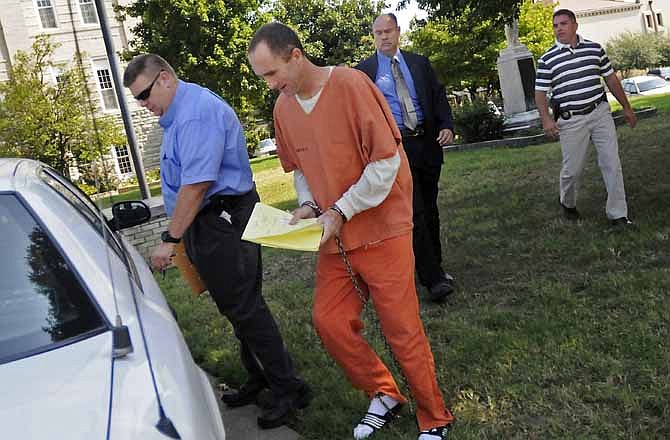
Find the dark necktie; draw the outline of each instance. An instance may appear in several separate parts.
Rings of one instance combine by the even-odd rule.
[[[401,70],[398,59],[394,57],[392,60],[392,73],[394,80],[398,97],[401,105],[403,124],[408,130],[415,130],[418,124],[418,122],[415,108],[410,95],[408,87]]]

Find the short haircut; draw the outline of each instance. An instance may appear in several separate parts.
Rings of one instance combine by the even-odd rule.
[[[252,53],[261,42],[265,43],[273,54],[287,59],[290,55],[293,49],[298,48],[304,53],[304,49],[296,32],[289,27],[279,22],[272,22],[264,25],[256,31],[249,44],[248,53]]]
[[[173,69],[167,61],[160,56],[155,54],[142,54],[134,57],[129,63],[124,71],[123,82],[124,86],[128,87],[134,83],[139,75],[146,73],[150,76],[155,75],[162,70],[168,71],[175,79],[177,77]]]
[[[562,15],[568,16],[572,21],[576,23],[577,22],[575,13],[572,11],[568,9],[558,9],[553,13],[552,20],[557,16]]]
[[[375,21],[380,18],[385,16],[389,17],[396,27],[398,27],[398,23],[396,15],[393,13],[383,13],[385,14],[380,14]]]

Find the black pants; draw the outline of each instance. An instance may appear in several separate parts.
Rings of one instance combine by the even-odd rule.
[[[187,253],[207,287],[219,310],[231,323],[240,342],[241,360],[248,372],[250,381],[267,382],[275,397],[280,397],[295,390],[303,382],[295,376],[291,358],[286,349],[276,323],[261,293],[262,275],[260,245],[240,240],[258,197],[255,188],[243,196],[214,196],[211,201],[196,217],[184,235],[184,242]],[[230,215],[230,222],[220,216],[224,210]]]
[[[419,280],[422,285],[429,287],[444,278],[445,274],[441,266],[442,262],[442,250],[440,236],[440,223],[437,199],[439,190],[438,184],[442,167],[418,166],[415,160],[410,156],[410,166],[413,182],[413,246],[415,257],[415,265]],[[423,146],[424,138],[420,137],[403,138],[403,144],[416,155]]]

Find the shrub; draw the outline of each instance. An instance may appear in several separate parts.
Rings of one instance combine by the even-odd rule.
[[[665,35],[657,34],[657,41],[656,46],[658,53],[659,57],[658,64],[662,66],[670,66],[670,35]]]
[[[266,128],[261,126],[262,127],[256,127],[252,129],[245,129],[245,135],[247,143],[247,149],[249,157],[255,157],[260,140],[264,139],[269,137],[269,132]]]
[[[97,193],[97,191],[95,187],[82,182],[78,182],[77,185],[79,189],[83,191],[86,195],[91,196]]]
[[[628,31],[611,38],[606,45],[606,50],[614,68],[618,70],[622,70],[626,77],[631,70],[637,69],[641,70],[650,67],[656,66],[660,59],[658,48],[659,38],[654,34],[649,34],[633,33]]]
[[[89,164],[81,165],[79,166],[80,178],[81,183],[97,188],[97,192],[106,192],[119,189],[119,180],[112,170],[110,162],[103,167],[98,160]]]
[[[133,176],[126,179],[121,182],[120,183],[120,187],[128,188],[137,186],[138,185],[138,181],[137,177]]]
[[[475,100],[472,104],[468,103],[454,110],[454,122],[456,133],[463,138],[463,141],[467,143],[478,142],[502,138],[504,117],[493,113],[487,102],[480,100]]]
[[[145,174],[148,182],[155,182],[160,181],[160,168],[153,168],[148,170],[147,170]]]

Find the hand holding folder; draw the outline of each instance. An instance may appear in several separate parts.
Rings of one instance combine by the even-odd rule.
[[[323,226],[314,219],[303,219],[293,226],[289,224],[293,214],[257,202],[243,234],[242,239],[266,246],[293,250],[318,251],[323,230]]]

